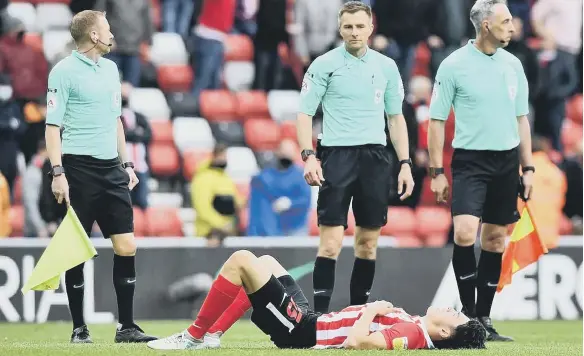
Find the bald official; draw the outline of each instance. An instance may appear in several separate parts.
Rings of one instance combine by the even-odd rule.
[[[145,335],[133,320],[133,300],[136,281],[135,262],[136,246],[133,233],[133,211],[129,192],[138,182],[132,163],[127,160],[125,137],[121,120],[121,86],[119,72],[115,63],[102,57],[110,50],[113,39],[107,19],[102,12],[86,10],[79,13],[73,17],[70,28],[71,35],[77,46],[77,50],[56,64],[49,75],[48,82],[46,129],[46,144],[52,168],[50,173],[53,177],[52,189],[57,201],[73,208],[87,234],[91,234],[93,223],[97,222],[105,238],[111,238],[114,252],[113,269],[113,282],[118,304],[119,325],[115,337],[115,342],[146,342],[157,338]],[[82,264],[66,272],[66,287],[73,324],[72,343],[92,343],[83,315],[84,279]]]
[[[452,261],[464,314],[478,317],[488,332],[488,341],[512,341],[510,337],[500,335],[492,324],[490,313],[501,270],[502,255],[509,225],[518,220],[517,203],[518,192],[525,201],[530,198],[534,169],[532,161],[530,124],[527,118],[529,89],[521,62],[512,54],[503,49],[509,42],[514,31],[511,15],[504,0],[477,0],[470,13],[470,18],[478,35],[466,45],[454,52],[442,62],[437,72],[430,108],[431,119],[428,136],[430,163],[431,188],[439,202],[445,202],[448,197],[448,184],[443,167],[444,127],[452,106],[455,113],[456,132],[452,145],[455,149],[452,159],[452,199],[451,208],[454,226],[454,245]],[[477,269],[474,247],[481,221],[481,251]],[[520,178],[520,166],[523,173]]]
[[[314,304],[315,311],[324,313],[328,312],[335,279],[336,260],[340,253],[345,230],[348,225],[348,216],[350,201],[356,222],[355,239],[355,260],[350,285],[350,305],[359,305],[367,303],[375,272],[376,250],[381,228],[386,225],[392,175],[393,171],[390,161],[390,152],[386,146],[389,140],[384,130],[389,124],[389,136],[399,159],[401,168],[398,177],[398,192],[403,200],[410,196],[414,186],[411,170],[407,128],[402,112],[404,89],[400,74],[393,60],[369,48],[367,42],[373,30],[371,7],[360,2],[352,1],[344,4],[339,13],[339,31],[345,43],[317,58],[309,67],[302,84],[300,108],[297,119],[298,137],[305,166],[305,178],[308,184],[320,187],[317,206],[320,242],[313,274]],[[320,103],[324,112],[322,140],[319,155],[321,162],[317,160],[312,144],[312,119]]]

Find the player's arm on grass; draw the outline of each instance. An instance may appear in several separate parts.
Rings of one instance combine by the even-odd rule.
[[[445,124],[449,116],[455,95],[455,80],[452,71],[453,66],[443,61],[437,72],[430,105],[430,121],[428,131],[428,149],[430,161],[430,166],[438,168],[443,167],[443,150],[445,138]]]
[[[299,145],[301,150],[313,150],[312,125],[312,118],[315,114],[318,107],[327,89],[327,76],[325,64],[320,56],[311,64],[306,73],[302,82],[300,110],[297,115],[297,133]]]
[[[64,71],[58,63],[50,73],[48,79],[46,125],[45,138],[48,155],[52,166],[62,166],[61,153],[61,138],[60,129],[62,125],[70,92],[70,82],[65,69]]]
[[[386,58],[389,64],[386,68],[386,74],[389,80],[384,95],[385,110],[388,120],[389,135],[393,146],[399,160],[405,160],[409,158],[409,140],[407,126],[405,119],[403,115],[402,108],[404,97],[404,87],[402,79],[396,64],[393,60]]]

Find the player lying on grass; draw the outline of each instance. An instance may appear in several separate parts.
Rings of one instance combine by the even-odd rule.
[[[219,337],[233,325],[249,308],[253,307],[251,321],[269,337],[278,348],[328,348],[371,349],[484,348],[486,332],[479,322],[451,309],[429,308],[425,317],[412,316],[388,302],[382,301],[356,306],[350,306],[340,311],[321,315],[312,311],[307,300],[299,286],[282,266],[272,256],[257,257],[249,251],[241,250],[232,254],[223,266],[218,277],[213,284],[194,323],[183,332],[148,343],[149,348],[163,350],[202,349],[219,347]]]

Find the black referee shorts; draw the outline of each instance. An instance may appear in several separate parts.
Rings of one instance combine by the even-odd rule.
[[[484,223],[500,225],[506,225],[516,222],[519,217],[517,206],[520,167],[519,158],[519,149],[517,148],[505,151],[484,151],[455,149],[452,160],[452,203],[451,210],[453,216],[460,215],[471,215],[481,218]]]
[[[71,204],[86,232],[90,235],[94,222],[97,222],[105,238],[109,238],[114,234],[133,233],[133,210],[128,186],[129,182],[129,175],[122,167],[119,159],[101,160],[90,156],[65,154],[62,159],[66,177],[69,185],[70,200]]]
[[[365,228],[379,228],[386,225],[390,191],[391,170],[390,153],[384,145],[364,145],[362,146],[322,147],[321,161],[323,173],[325,180],[319,190],[317,206],[318,224],[326,226],[341,226],[348,227],[347,218],[349,206],[352,198],[352,208],[357,226]]]

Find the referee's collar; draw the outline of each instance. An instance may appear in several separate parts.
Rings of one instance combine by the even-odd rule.
[[[93,61],[87,57],[75,50],[72,51],[73,56],[74,56],[80,60],[91,66],[98,66],[100,65],[103,58],[101,56],[98,60],[97,63]]]
[[[351,58],[353,60],[358,61],[362,61],[365,63],[367,63],[369,58],[370,58],[370,53],[371,51],[369,47],[367,45],[366,47],[366,51],[364,55],[358,58],[359,57],[356,57],[347,51],[347,50],[344,43],[341,45],[343,52],[344,56],[347,57]]]
[[[491,58],[495,56],[499,52],[497,48],[494,54],[490,55],[489,55],[479,50],[475,45],[476,39],[469,39],[468,42],[468,46],[471,47],[471,50],[478,54],[483,55],[481,56],[491,57]]]

